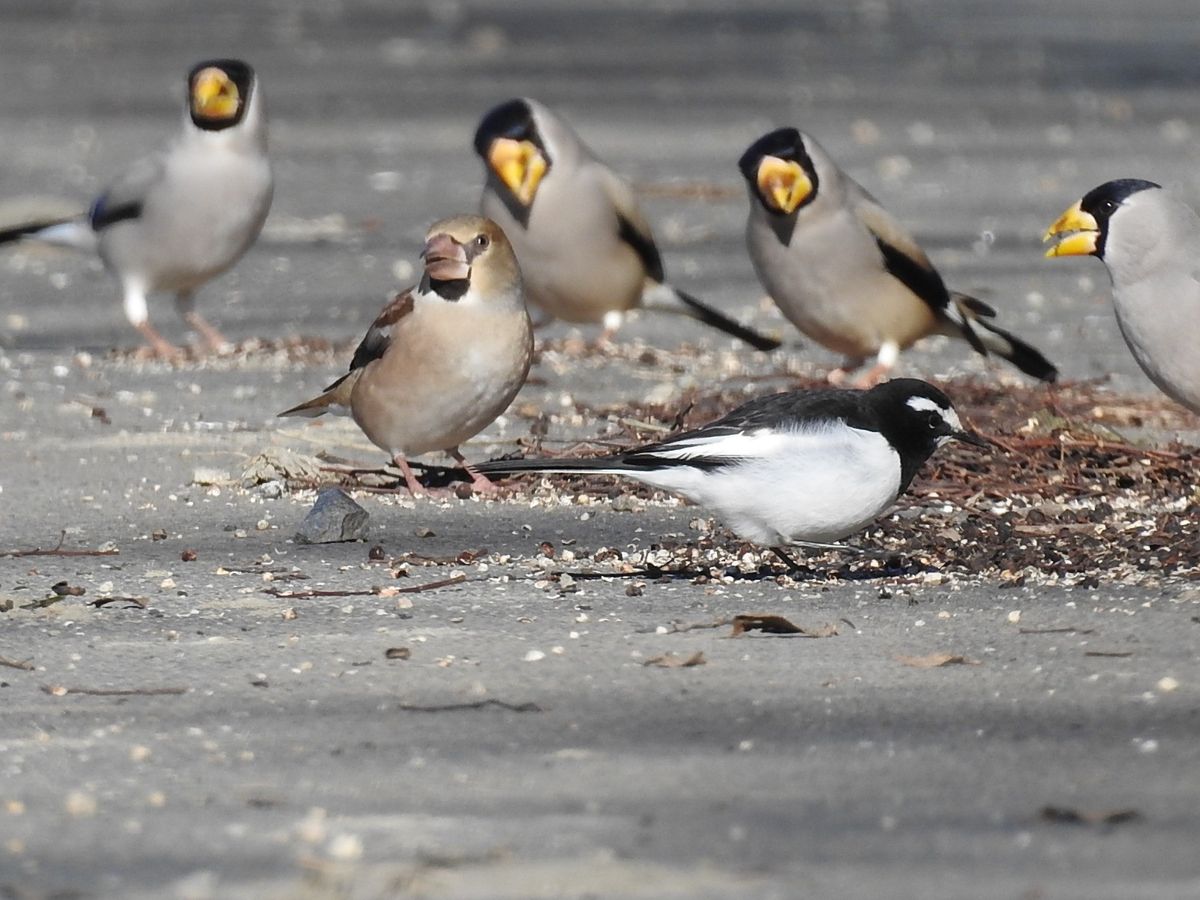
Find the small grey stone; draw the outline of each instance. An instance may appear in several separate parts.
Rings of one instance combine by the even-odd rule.
[[[257,492],[265,499],[278,499],[283,496],[285,489],[284,481],[278,480],[272,480],[261,484],[256,488]]]
[[[314,505],[302,523],[295,537],[298,542],[312,544],[361,540],[367,538],[369,513],[339,488],[328,488],[320,492]]]

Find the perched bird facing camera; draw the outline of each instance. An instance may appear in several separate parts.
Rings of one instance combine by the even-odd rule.
[[[1058,371],[1038,350],[991,322],[997,312],[979,300],[947,289],[936,269],[908,231],[857,183],[839,169],[819,144],[795,128],[780,128],[755,141],[740,158],[739,167],[749,187],[750,205],[746,236],[750,255],[759,278],[786,318],[808,337],[846,358],[841,367],[830,374],[830,382],[839,383],[873,356],[875,364],[857,380],[860,387],[876,383],[893,368],[900,352],[924,336],[941,333],[967,341],[978,353],[1000,355],[1023,372],[1041,380],[1054,381]]]
[[[183,126],[172,142],[157,153],[137,160],[108,186],[84,216],[63,220],[30,223],[0,232],[0,244],[24,238],[97,252],[121,285],[125,313],[130,323],[142,334],[155,356],[172,358],[181,352],[149,324],[147,296],[157,292],[174,292],[177,311],[213,350],[225,345],[224,337],[193,308],[196,289],[235,265],[259,235],[272,201],[273,179],[267,152],[267,125],[261,92],[253,68],[238,59],[200,61],[188,74]]]
[[[649,226],[635,202],[632,188],[588,149],[566,122],[540,103],[524,98],[507,101],[488,112],[478,126],[473,145],[484,163],[486,180],[481,203],[482,212],[499,223],[510,237],[520,263],[530,303],[551,317],[574,323],[603,323],[605,340],[619,327],[626,312],[643,305],[689,316],[764,351],[779,347],[779,341],[757,333],[666,283],[663,264]]]

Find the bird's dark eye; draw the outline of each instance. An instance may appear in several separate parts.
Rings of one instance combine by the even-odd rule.
[[[1118,208],[1118,204],[1114,201],[1110,199],[1102,201],[1101,208],[1104,213],[1111,214]]]
[[[474,244],[478,252],[480,251],[486,250],[490,243],[490,240],[488,236],[484,234],[479,234],[474,240]]]
[[[929,413],[928,426],[931,430],[939,430],[943,425],[943,419],[935,413]]]

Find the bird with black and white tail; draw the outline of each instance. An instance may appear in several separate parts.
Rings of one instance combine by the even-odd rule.
[[[834,162],[833,158],[811,137],[791,127],[778,129],[754,141],[738,162],[751,196],[745,239],[759,279],[784,316],[808,337],[846,358],[841,366],[830,373],[829,380],[838,385],[872,356],[876,363],[856,380],[857,387],[869,386],[888,376],[901,351],[927,335],[942,334],[967,341],[979,354],[1000,356],[1028,375],[1052,383],[1058,371],[1036,348],[994,323],[996,311],[980,300],[948,289],[935,267],[907,229]]]
[[[476,467],[484,474],[539,472],[621,475],[682,496],[713,511],[739,537],[770,548],[793,567],[785,547],[829,545],[860,530],[888,510],[907,489],[920,467],[939,447],[955,439],[986,448],[988,442],[964,426],[948,397],[939,389],[918,379],[893,379],[866,391],[827,389],[782,393],[754,399],[714,422],[643,447],[592,459],[523,459],[490,461]]]
[[[627,312],[640,306],[685,315],[736,338],[763,352],[779,347],[778,339],[762,335],[667,283],[657,243],[628,183],[593,154],[563,118],[533,99],[519,98],[500,104],[482,117],[473,145],[484,163],[486,180],[481,202],[482,213],[500,224],[512,242],[521,268],[529,303],[550,317],[578,323],[603,323],[605,341],[614,334]]]

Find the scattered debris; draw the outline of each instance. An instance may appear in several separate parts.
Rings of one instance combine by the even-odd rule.
[[[249,360],[270,364],[306,364],[324,367],[344,365],[346,357],[354,351],[356,342],[334,342],[322,337],[289,336],[276,339],[250,338],[229,345],[214,353],[208,347],[188,345],[181,347],[182,357],[171,363],[176,370],[200,365],[208,370],[230,370],[241,367]],[[131,362],[140,365],[144,362],[144,348],[140,347],[113,348],[104,357],[115,363]]]
[[[228,472],[210,467],[197,467],[193,472],[190,483],[199,486],[211,486],[224,485],[230,483],[232,479]]]
[[[674,622],[667,626],[658,626],[651,628],[639,629],[637,633],[653,633],[664,634],[685,633],[693,630],[704,629],[716,629],[730,624],[732,620],[724,616],[711,621],[682,624]]]
[[[181,695],[187,693],[189,689],[185,687],[114,689],[98,689],[82,687],[72,687],[57,685],[42,685],[40,690],[53,696],[62,696],[70,694],[97,696],[140,696]]]
[[[1064,627],[1046,628],[1022,628],[1018,629],[1018,633],[1024,635],[1055,634],[1071,634],[1090,635],[1096,633],[1094,629],[1084,629],[1068,626]]]
[[[1084,656],[1089,657],[1124,658],[1132,657],[1134,655],[1132,651],[1115,651],[1089,650],[1084,652]]]
[[[467,710],[475,710],[494,707],[518,713],[535,712],[544,712],[545,710],[537,704],[532,702],[512,703],[496,699],[485,699],[477,701],[437,705],[399,704],[396,708],[405,711],[437,713]]]
[[[83,596],[86,592],[86,588],[69,584],[70,583],[64,580],[53,584],[51,589],[57,596]]]
[[[931,668],[946,667],[955,665],[978,666],[980,662],[961,655],[935,652],[922,656],[915,656],[897,655],[895,659],[905,666],[917,668]]]
[[[385,650],[385,659],[407,660],[411,658],[411,650],[407,647],[390,647]]]
[[[318,459],[300,454],[285,448],[271,448],[250,460],[241,476],[242,487],[252,487],[273,482],[300,482],[308,484],[319,483],[322,479],[322,464]]]
[[[302,523],[295,537],[298,542],[308,544],[330,543],[363,540],[367,537],[369,513],[339,488],[327,488],[319,493],[316,502]]]
[[[28,550],[19,550],[0,551],[0,558],[32,557],[37,556],[84,557],[91,556],[110,556],[119,554],[119,550],[113,546],[104,545],[100,548],[92,550],[79,550],[63,549],[66,533],[65,528],[60,534],[59,542],[54,548],[48,549],[36,548]]]
[[[688,668],[706,665],[707,661],[702,651],[696,651],[690,655],[678,654],[674,652],[669,652],[647,659],[642,662],[643,667],[678,668]]]
[[[0,655],[0,666],[12,668],[27,671],[33,671],[35,667],[31,660],[14,660]]]
[[[180,557],[181,561],[186,562],[192,562],[198,560],[198,554],[196,550],[190,548],[182,550]]]
[[[264,589],[263,593],[282,598],[303,599],[326,597],[339,597],[372,596],[388,597],[400,594],[424,592],[463,583],[468,580],[465,575],[458,573],[448,578],[422,584],[403,587],[377,587],[366,590],[322,590],[318,589],[297,591],[282,590],[274,588]]]

